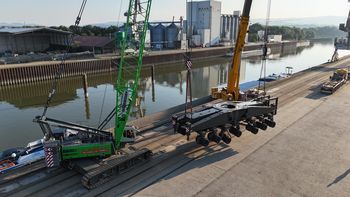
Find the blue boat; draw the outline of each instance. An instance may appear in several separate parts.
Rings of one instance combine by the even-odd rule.
[[[2,152],[0,152],[0,162],[1,166],[0,169],[0,173],[5,173],[12,170],[38,161],[44,159],[45,156],[43,148],[43,139],[42,139],[27,143],[29,144],[25,147],[10,148]]]

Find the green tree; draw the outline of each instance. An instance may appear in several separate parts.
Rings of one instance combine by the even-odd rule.
[[[51,27],[51,28],[65,31],[69,31],[76,35],[91,36],[109,36],[114,37],[115,33],[119,31],[119,28],[116,26],[111,26],[107,28],[104,28],[96,26],[86,25],[87,26],[77,27],[73,26],[65,27],[66,26]]]
[[[339,30],[333,27],[310,28],[303,28],[283,26],[269,26],[268,29],[268,35],[282,35],[283,39],[286,40],[299,40],[312,39],[316,37],[325,37],[333,35],[335,35]],[[256,23],[257,24],[252,24],[250,27],[250,34],[248,38],[249,41],[252,42],[256,41],[257,36],[257,32],[261,30],[264,30],[264,26],[260,24]]]

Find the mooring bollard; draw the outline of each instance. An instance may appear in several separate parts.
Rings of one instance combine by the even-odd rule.
[[[88,87],[87,76],[85,72],[82,76],[83,76],[83,83],[84,95],[87,99],[88,97],[88,90],[87,92]]]
[[[88,97],[85,97],[85,111],[86,119],[89,120],[91,116],[90,108],[89,101]]]
[[[182,72],[180,71],[179,75],[180,87],[179,85],[180,95],[183,95],[183,87],[182,89],[183,83]]]

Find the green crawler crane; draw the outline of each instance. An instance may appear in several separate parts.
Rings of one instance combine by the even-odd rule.
[[[44,134],[44,148],[47,167],[67,166],[74,169],[83,174],[82,183],[89,189],[93,188],[107,180],[106,175],[109,177],[114,174],[119,172],[131,163],[136,163],[148,159],[152,152],[148,149],[136,150],[137,151],[124,148],[124,144],[134,142],[137,131],[134,127],[127,125],[128,118],[132,107],[134,105],[140,80],[140,75],[145,45],[145,39],[149,24],[148,22],[151,8],[152,0],[130,0],[128,10],[125,14],[127,20],[123,27],[123,31],[116,34],[117,40],[117,44],[121,49],[120,63],[117,65],[118,77],[116,84],[116,106],[113,110],[97,128],[80,125],[65,121],[49,118],[44,115],[36,117],[33,121],[38,123]],[[115,116],[115,128],[113,133],[103,129],[110,122]],[[134,75],[132,79],[126,79],[126,73],[130,75],[130,67]],[[130,54],[125,53],[127,50],[135,51]]]

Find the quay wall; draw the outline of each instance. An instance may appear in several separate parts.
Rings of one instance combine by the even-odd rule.
[[[14,65],[4,65],[0,66],[0,86],[14,85],[19,84],[23,84],[40,81],[53,80],[57,73],[59,68],[62,70],[61,75],[62,78],[77,76],[84,74],[95,74],[99,73],[108,72],[112,70],[113,66],[113,60],[87,60],[85,61],[68,61],[62,66],[60,66],[60,62],[49,62],[41,63],[43,62]]]
[[[98,73],[109,72],[116,68],[116,62],[120,62],[118,57],[116,58],[108,58],[85,60],[76,60],[68,61],[61,67],[59,61],[45,62],[34,62],[22,64],[16,64],[0,65],[0,86],[4,86],[29,83],[48,80],[53,80],[60,68],[61,72],[61,77],[63,78],[77,76],[85,74],[89,75]],[[184,58],[184,50],[175,50],[171,51],[155,52],[144,56],[143,62],[145,65],[150,64],[162,64],[183,62]],[[234,49],[231,47],[214,47],[212,48],[194,49],[191,51],[191,55],[194,60],[199,59],[203,60],[204,59],[224,56]],[[271,50],[272,53],[277,53],[286,50],[295,50],[297,47],[297,41],[289,41],[291,42],[275,43],[269,43],[268,46]],[[263,43],[257,44],[249,44],[245,46],[245,51],[261,49]],[[136,63],[131,61],[130,63]]]
[[[116,68],[116,62],[119,62],[120,58],[110,58],[106,59],[81,60],[71,61],[66,61],[62,68],[59,61],[49,62],[36,62],[21,64],[16,64],[0,65],[0,86],[4,86],[29,83],[48,80],[53,80],[60,68],[62,78],[71,77],[87,74],[89,75],[98,73],[109,72]],[[144,56],[143,63],[145,64],[155,64],[174,63],[183,61],[183,51],[175,53],[166,53],[164,54]],[[220,48],[213,50],[193,51],[192,54],[193,59],[197,59],[210,58],[223,56],[231,49],[227,48]],[[127,62],[134,63],[133,59]]]

